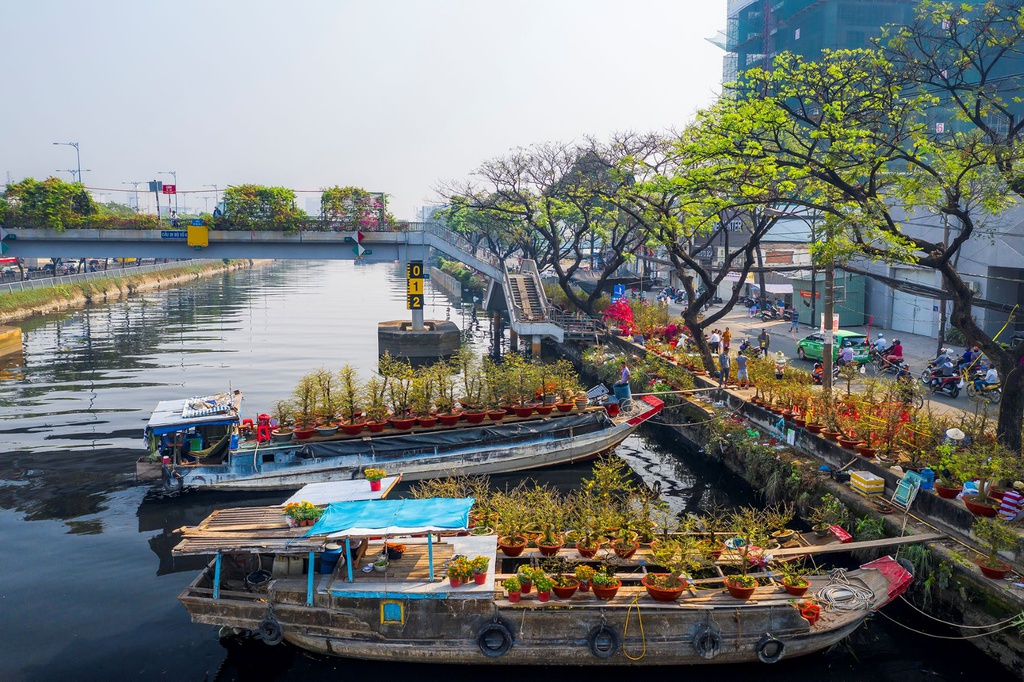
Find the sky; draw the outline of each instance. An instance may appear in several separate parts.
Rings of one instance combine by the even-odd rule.
[[[352,185],[389,195],[389,208],[399,218],[414,219],[419,206],[442,202],[435,189],[441,182],[468,178],[483,162],[536,143],[577,141],[588,135],[604,140],[614,132],[662,130],[684,126],[720,92],[723,51],[706,40],[725,28],[727,0],[524,0],[496,2],[486,0],[238,1],[234,0],[151,2],[33,0],[0,4],[0,70],[4,95],[0,107],[0,183],[53,176],[70,181],[77,164],[75,148],[53,142],[78,142],[84,181],[99,200],[129,203],[133,181],[176,182],[186,205],[213,208],[214,187],[251,183],[297,189],[299,209],[323,187]],[[153,198],[140,184],[141,209],[153,211]]]

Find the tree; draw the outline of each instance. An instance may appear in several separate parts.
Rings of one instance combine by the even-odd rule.
[[[372,193],[360,188],[335,186],[321,190],[321,220],[325,222],[339,223],[345,229],[369,231],[387,229],[397,221],[386,209],[386,195],[379,193]]]
[[[302,220],[306,218],[305,213],[296,207],[294,190],[282,187],[269,187],[250,184],[228,187],[224,192],[225,214],[219,220],[222,226],[228,229],[291,231],[298,229]]]
[[[4,193],[3,212],[0,216],[0,222],[9,227],[64,230],[79,227],[97,212],[96,206],[89,194],[81,183],[67,183],[53,176],[43,181],[27,178],[17,183],[8,185]]]

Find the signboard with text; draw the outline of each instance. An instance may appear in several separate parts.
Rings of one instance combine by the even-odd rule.
[[[423,261],[409,261],[407,264],[407,309],[412,310],[422,310],[424,299],[424,278]]]
[[[172,184],[163,184],[162,187],[162,193],[166,195],[172,195],[176,194],[176,185]]]

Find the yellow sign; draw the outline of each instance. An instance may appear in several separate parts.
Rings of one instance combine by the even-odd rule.
[[[209,247],[208,227],[204,225],[190,225],[187,229],[187,245],[194,247]]]
[[[424,291],[424,279],[409,279],[407,282],[407,294],[413,294],[422,295]]]
[[[410,261],[407,265],[407,278],[423,278],[423,261]]]
[[[411,294],[407,296],[407,309],[412,310],[423,310],[423,296],[418,294],[416,295]]]

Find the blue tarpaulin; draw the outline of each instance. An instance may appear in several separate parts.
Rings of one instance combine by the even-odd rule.
[[[377,500],[352,501],[330,504],[315,524],[305,535],[328,535],[332,537],[346,537],[374,535],[390,535],[464,530],[468,528],[468,514],[475,500],[471,498],[437,498],[431,499]]]

